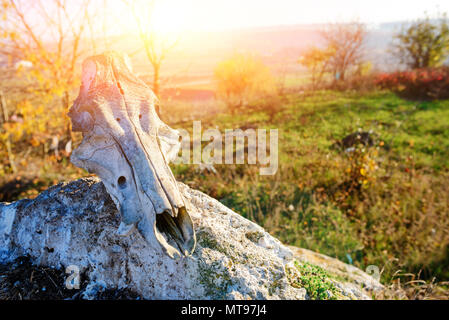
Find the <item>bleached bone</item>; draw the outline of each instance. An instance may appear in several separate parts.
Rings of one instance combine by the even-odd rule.
[[[83,65],[82,82],[79,94],[69,112],[73,131],[82,131],[83,140],[80,146],[72,153],[71,160],[75,165],[98,175],[120,211],[122,220],[118,232],[125,236],[137,229],[150,245],[159,244],[171,258],[189,255],[193,252],[196,242],[194,229],[182,195],[167,163],[177,154],[180,146],[178,133],[161,121],[155,111],[156,98],[150,88],[133,74],[128,58],[115,52],[108,53],[88,58]]]

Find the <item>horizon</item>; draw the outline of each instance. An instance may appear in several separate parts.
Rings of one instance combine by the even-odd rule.
[[[348,22],[356,20],[371,25],[400,21],[412,21],[423,17],[423,14],[427,12],[430,16],[449,11],[449,2],[442,0],[432,0],[425,2],[397,0],[393,2],[386,0],[369,1],[343,0],[338,2],[330,0],[317,0],[312,3],[303,1],[279,0],[274,3],[269,0],[247,0],[242,3],[236,0],[222,1],[192,0],[188,1],[174,0],[156,2],[153,18],[153,24],[155,28],[162,32],[223,31],[277,26],[325,24],[335,22]],[[125,29],[132,30],[131,22],[132,18],[121,15],[121,19],[125,21]],[[122,12],[120,4],[116,4],[111,8],[116,12]],[[253,9],[257,7],[257,12]]]

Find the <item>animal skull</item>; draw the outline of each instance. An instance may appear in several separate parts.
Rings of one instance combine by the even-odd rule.
[[[159,243],[168,255],[173,258],[190,255],[195,248],[196,240],[192,222],[182,196],[168,164],[177,154],[180,146],[178,133],[161,121],[155,111],[154,105],[156,98],[151,89],[133,74],[128,58],[117,53],[112,52],[88,58],[83,64],[82,82],[79,94],[69,112],[73,131],[81,131],[83,135],[82,144],[72,153],[71,160],[75,165],[98,175],[120,211],[122,220],[117,232],[126,237],[136,228],[149,244]]]

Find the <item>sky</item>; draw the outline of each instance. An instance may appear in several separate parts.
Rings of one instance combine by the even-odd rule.
[[[409,21],[424,17],[425,11],[434,16],[437,12],[449,12],[449,0],[132,0],[137,2],[136,11],[142,20],[149,24],[145,29],[152,29],[157,33],[164,34],[169,33],[178,34],[191,31],[213,31],[256,27],[307,24],[316,24],[333,22],[358,21],[372,25],[385,22]],[[98,8],[102,22],[97,22],[108,26],[106,29],[109,34],[137,34],[138,30],[135,17],[122,0],[91,0],[94,8]],[[70,7],[70,11],[75,13],[80,11],[79,4],[85,0],[67,0]],[[37,18],[33,19],[33,12],[31,10],[29,20],[34,21],[33,26],[37,29],[42,28],[46,30]],[[148,5],[150,1],[155,1],[156,5],[152,15],[148,19]],[[29,0],[22,0],[21,3],[33,10],[40,10]],[[53,1],[47,0],[41,0],[47,11],[51,12]],[[107,3],[108,9],[103,10],[103,3]]]
[[[156,8],[155,21],[156,25],[164,31],[179,31],[179,29],[201,31],[221,30],[263,26],[324,23],[357,20],[371,24],[407,20],[413,20],[423,16],[424,12],[431,14],[439,12],[449,12],[449,0],[304,0],[160,0]]]

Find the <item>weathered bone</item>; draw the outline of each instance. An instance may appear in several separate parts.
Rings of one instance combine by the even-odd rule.
[[[149,244],[159,243],[168,255],[172,258],[191,254],[195,247],[196,239],[191,219],[168,163],[177,153],[180,146],[178,133],[161,121],[155,111],[154,105],[156,98],[151,89],[133,74],[127,57],[114,52],[88,58],[84,63],[80,93],[69,112],[73,131],[82,131],[83,140],[80,146],[72,153],[71,160],[75,165],[97,174],[101,179],[121,213],[122,221],[118,231],[122,235],[129,235],[136,227]]]

